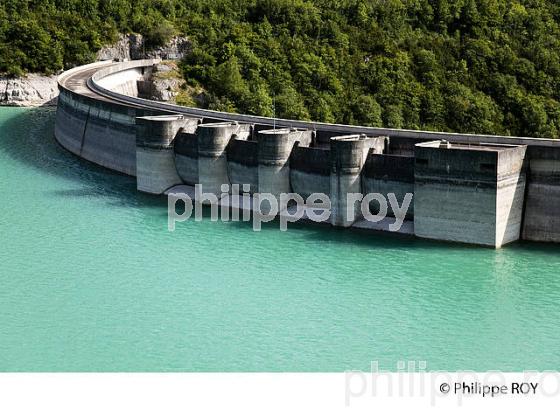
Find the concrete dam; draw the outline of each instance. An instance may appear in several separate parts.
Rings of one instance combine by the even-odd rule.
[[[138,190],[153,194],[162,194],[200,184],[205,192],[220,195],[223,185],[244,185],[251,194],[264,192],[276,195],[293,192],[307,198],[314,193],[325,193],[331,200],[330,225],[385,230],[383,223],[368,224],[359,206],[349,206],[345,199],[348,194],[392,194],[402,204],[408,192],[414,195],[399,232],[424,238],[496,247],[519,240],[560,243],[560,140],[418,131],[318,123],[220,112],[180,106],[141,98],[157,59],[121,62],[101,62],[75,68],[64,73],[58,78],[59,94],[54,137],[67,150],[89,161],[136,178]],[[370,201],[371,212],[378,212],[380,204]]]

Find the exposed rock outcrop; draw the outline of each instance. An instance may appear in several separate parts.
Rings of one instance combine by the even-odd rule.
[[[119,60],[153,58],[160,58],[164,60],[175,60],[183,58],[190,49],[191,45],[190,41],[185,37],[177,36],[173,37],[165,46],[151,49],[146,47],[144,37],[139,34],[121,34],[118,41],[114,44],[103,48],[97,53],[97,60],[106,60],[110,59]]]
[[[122,61],[131,59],[130,50],[130,36],[121,34],[118,39],[116,43],[106,46],[101,49],[97,52],[96,58],[98,61],[107,60],[117,60]]]
[[[153,66],[153,69],[148,72],[144,79],[137,82],[139,97],[157,101],[161,101],[186,106],[204,108],[208,106],[208,97],[204,88],[200,85],[194,86],[188,84],[183,77],[179,67],[176,61],[167,60]]]
[[[176,64],[170,61],[167,61],[154,66],[151,76],[146,80],[139,84],[139,90],[142,97],[160,101],[176,103],[176,99],[185,83]]]
[[[0,77],[0,105],[23,106],[55,105],[58,94],[57,82],[56,81],[57,76],[46,76],[35,74],[28,74],[26,77],[14,78]]]
[[[186,37],[174,36],[167,44],[162,47],[158,47],[153,49],[147,49],[144,47],[140,50],[138,46],[131,48],[131,56],[133,59],[146,58],[160,58],[163,60],[180,60],[190,51],[191,47],[190,41]],[[141,35],[136,35],[136,44],[140,45],[144,43]]]
[[[24,77],[10,78],[0,75],[0,105],[17,106],[28,106],[55,105],[58,94],[57,75],[47,76],[31,73]],[[116,43],[102,48],[96,55],[96,60],[124,60],[148,58],[160,58],[166,60],[181,59],[190,49],[190,41],[184,37],[173,37],[165,46],[149,50],[144,45],[143,35],[135,34],[120,35]],[[165,76],[158,76],[158,82],[154,83],[154,97],[162,101],[171,101],[177,93],[173,91],[181,86],[181,78],[177,76],[170,78],[162,78]],[[166,69],[162,66],[161,71]]]

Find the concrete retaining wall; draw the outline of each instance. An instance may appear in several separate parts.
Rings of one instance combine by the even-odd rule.
[[[560,243],[560,149],[555,150],[539,147],[528,147],[528,184],[525,202],[525,210],[523,230],[523,238],[528,240]]]
[[[292,191],[297,193],[305,199],[310,195],[314,193],[322,193],[330,196],[330,151],[326,149],[298,146],[293,149],[290,161],[290,178]]]
[[[403,204],[405,197],[408,193],[414,194],[414,157],[406,156],[379,154],[372,153],[367,158],[362,175],[362,191],[364,194],[373,193],[381,193],[387,198],[389,193],[393,193],[399,204]],[[373,214],[379,213],[379,201],[372,201],[370,204],[370,209]],[[414,214],[414,201],[412,201],[408,209],[406,216],[407,219],[412,219]],[[390,206],[388,211],[388,216],[395,216]]]
[[[186,184],[195,185],[199,183],[198,170],[198,139],[194,133],[179,133],[175,140],[174,146],[175,158],[175,164],[179,175]]]
[[[160,109],[147,107],[140,105],[128,105],[100,97],[88,90],[85,79],[80,82],[72,78],[94,68],[101,84],[114,89],[117,94],[123,91],[129,95],[137,93],[135,81],[151,69],[151,65],[160,60],[143,60],[113,65],[109,62],[99,62],[70,70],[62,74],[58,79],[59,95],[55,124],[55,138],[60,144],[71,152],[87,160],[107,168],[130,175],[136,176],[136,117],[170,114]]]
[[[243,185],[249,185],[247,192],[256,193],[258,188],[258,145],[257,141],[241,140],[233,139],[227,147],[228,169],[228,173],[231,184],[238,184],[241,189]]]

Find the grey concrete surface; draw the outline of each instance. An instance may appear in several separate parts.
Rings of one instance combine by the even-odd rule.
[[[519,239],[522,216],[522,209],[525,184],[525,171],[523,167],[526,150],[526,146],[500,145],[465,145],[436,141],[432,143],[421,143],[416,145],[415,160],[415,203],[414,214],[415,234],[420,237],[490,246],[498,248],[505,244]]]
[[[560,242],[560,140],[446,133],[316,123],[227,113],[179,106],[138,98],[138,87],[158,60],[142,60],[118,63],[104,62],[76,68],[63,73],[57,80],[60,92],[55,125],[55,137],[60,144],[76,155],[111,169],[137,177],[139,189],[155,193],[165,192],[172,184],[202,184],[216,194],[222,184],[248,184],[252,193],[267,192],[277,195],[281,192],[296,192],[305,197],[314,192],[325,192],[331,196],[333,216],[331,223],[338,226],[367,225],[357,206],[350,210],[351,217],[347,221],[346,194],[351,193],[395,193],[400,204],[407,191],[414,191],[414,204],[408,211],[405,232],[413,229],[417,236],[498,247],[522,237],[526,240]],[[158,147],[138,142],[137,135],[143,127],[136,118],[176,115],[191,119],[187,128],[173,126]],[[440,138],[450,141],[450,148],[440,147]],[[416,149],[416,143],[438,140]],[[370,212],[378,211],[374,200],[370,205]]]
[[[352,225],[357,219],[361,218],[360,203],[357,201],[352,203],[348,199],[348,195],[354,193],[362,193],[361,178],[361,173],[369,152],[381,153],[384,146],[384,137],[369,138],[364,134],[354,135],[335,137],[331,137],[331,163],[330,186],[331,212],[331,224],[335,226],[347,227]]]
[[[137,190],[154,194],[161,194],[171,187],[184,183],[177,172],[173,142],[179,130],[192,131],[198,126],[199,119],[193,118],[186,118],[180,115],[139,116],[135,119],[136,127],[136,166]]]

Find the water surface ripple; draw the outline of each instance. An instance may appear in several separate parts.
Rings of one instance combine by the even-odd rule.
[[[429,370],[560,370],[560,246],[523,243],[496,250],[303,225],[279,233],[276,225],[268,225],[260,232],[253,232],[249,223],[193,222],[179,224],[174,234],[167,231],[166,199],[137,193],[134,180],[80,160],[59,147],[53,139],[54,109],[1,108],[0,121],[0,371],[338,371],[369,368],[376,359],[385,370],[396,370],[397,360],[426,360]]]

